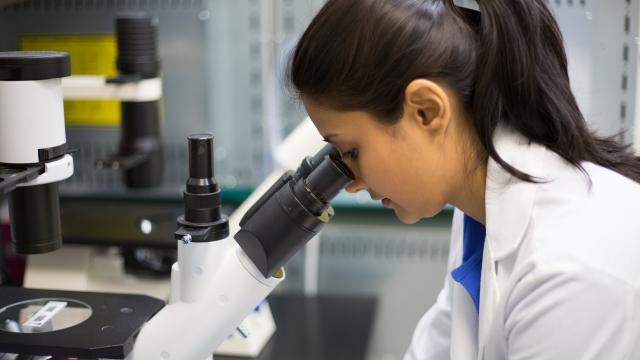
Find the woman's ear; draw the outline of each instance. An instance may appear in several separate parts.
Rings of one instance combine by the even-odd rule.
[[[404,113],[418,126],[432,135],[438,136],[444,134],[450,124],[451,118],[451,111],[449,97],[447,93],[441,86],[434,82],[426,79],[415,79],[405,88],[405,94]]]

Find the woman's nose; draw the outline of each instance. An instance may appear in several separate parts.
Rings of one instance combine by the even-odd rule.
[[[366,184],[360,179],[357,178],[349,184],[345,189],[347,192],[354,193],[358,192],[362,190],[366,190],[367,188]]]

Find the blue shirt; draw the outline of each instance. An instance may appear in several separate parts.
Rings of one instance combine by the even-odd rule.
[[[463,259],[462,264],[451,272],[452,278],[463,286],[469,294],[474,303],[477,312],[479,312],[480,290],[480,284],[481,276],[483,251],[486,234],[486,227],[465,214],[463,229]]]

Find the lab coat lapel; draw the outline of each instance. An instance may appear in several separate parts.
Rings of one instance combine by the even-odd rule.
[[[482,268],[478,336],[479,351],[478,360],[483,359],[485,348],[494,320],[495,311],[500,300],[500,285],[498,281],[499,262],[517,250],[523,238],[531,216],[537,184],[521,181],[511,175],[490,158],[487,168],[487,179],[485,195],[486,225],[486,238],[484,247]],[[494,141],[497,151],[503,159],[516,168],[530,175],[545,178],[543,172],[545,148],[535,143],[531,143],[524,137],[504,127],[496,129]]]
[[[484,360],[484,348],[486,344],[487,336],[490,332],[494,318],[494,314],[499,300],[499,292],[494,258],[489,241],[485,241],[482,264],[481,286],[480,291],[480,305],[478,321],[478,340],[479,348],[477,360]]]

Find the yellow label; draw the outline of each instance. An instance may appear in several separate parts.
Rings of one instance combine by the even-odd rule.
[[[117,73],[116,65],[117,47],[115,36],[111,35],[39,35],[31,36],[21,36],[19,44],[20,49],[24,51],[61,51],[69,53],[71,60],[71,75],[101,75],[113,78]],[[120,123],[120,102],[116,100],[101,100],[77,101],[65,101],[65,123],[70,126],[102,126],[117,127]]]

